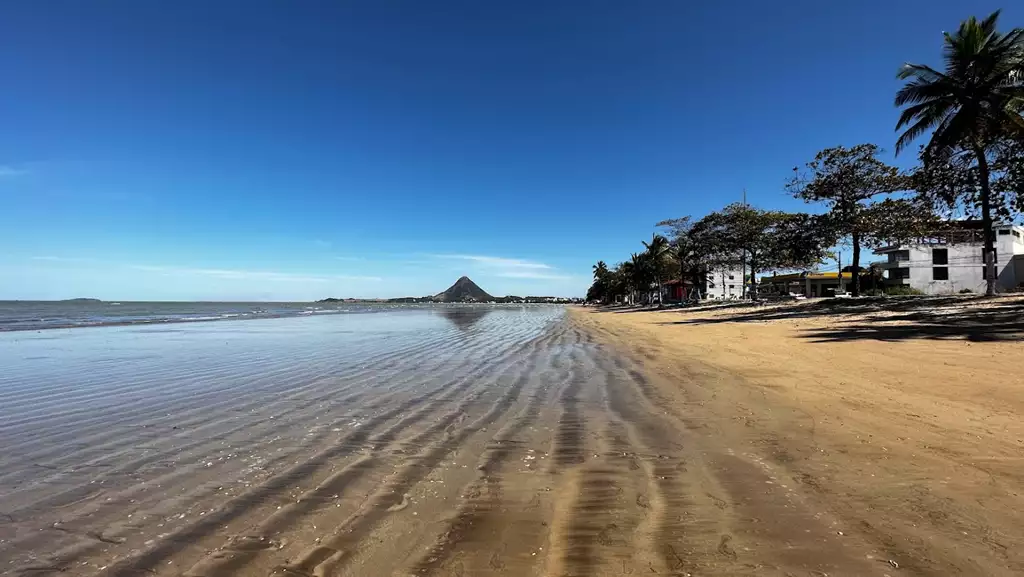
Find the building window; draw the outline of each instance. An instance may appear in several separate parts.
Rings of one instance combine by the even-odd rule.
[[[1012,232],[1008,229],[1000,229],[998,232],[999,235],[1010,235],[1011,233]]]
[[[729,276],[728,274],[728,279],[730,280],[734,280],[734,275],[730,274]]]
[[[910,260],[910,250],[899,250],[888,253],[888,262],[895,262],[906,261]]]
[[[730,291],[734,289],[735,287],[735,285],[729,285],[729,287]]]
[[[908,267],[901,268],[894,268],[889,270],[889,278],[893,280],[907,279],[910,276]]]
[[[1012,231],[1013,236],[1014,236],[1019,239],[1021,238],[1021,234],[1019,231],[1015,230]]]
[[[940,281],[944,281],[949,280],[948,267],[933,267],[933,280]]]
[[[932,257],[933,265],[948,265],[948,249],[933,249],[932,253]]]

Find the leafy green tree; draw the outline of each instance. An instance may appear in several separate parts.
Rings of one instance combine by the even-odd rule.
[[[828,219],[805,214],[763,210],[741,203],[734,203],[719,211],[710,213],[699,222],[704,236],[714,248],[719,263],[736,262],[736,256],[745,250],[752,280],[758,273],[770,270],[807,268],[823,261],[827,257],[829,247],[835,244],[835,232]],[[756,282],[752,282],[751,298],[757,300]]]
[[[923,155],[926,162],[944,161],[962,152],[970,152],[977,167],[978,195],[984,234],[985,258],[989,272],[986,295],[995,293],[993,222],[990,157],[999,143],[1024,131],[1021,109],[1024,102],[1024,29],[1016,28],[1004,34],[997,30],[999,10],[979,22],[974,16],[963,22],[955,33],[944,33],[944,51],[945,71],[941,72],[922,64],[905,64],[897,77],[908,82],[897,92],[895,105],[904,108],[896,126],[897,131],[905,129],[897,142],[897,153],[931,129],[932,133]]]
[[[606,303],[609,302],[612,297],[611,291],[612,287],[612,273],[608,268],[604,261],[600,261],[593,266],[593,276],[594,280],[587,294],[587,300],[590,301],[594,300]]]
[[[910,181],[898,168],[888,165],[878,158],[880,150],[875,144],[861,144],[848,148],[841,146],[821,150],[811,162],[807,163],[808,174],[795,173],[786,186],[790,194],[807,202],[821,202],[826,204],[830,223],[836,233],[850,239],[852,247],[852,296],[860,296],[860,261],[862,244],[866,237],[876,236],[876,219],[885,216],[874,210],[870,210],[872,198],[910,189]]]
[[[657,227],[667,229],[667,233],[670,237],[671,250],[670,254],[677,265],[680,282],[689,279],[693,287],[701,291],[703,291],[707,273],[706,258],[706,248],[699,238],[699,231],[690,215],[679,218],[665,220],[656,224]]]
[[[663,275],[666,274],[669,263],[669,258],[671,254],[671,246],[667,238],[662,235],[654,233],[650,242],[643,241],[645,249],[644,255],[644,260],[649,270],[649,274],[657,285],[658,302],[662,305],[661,284]]]

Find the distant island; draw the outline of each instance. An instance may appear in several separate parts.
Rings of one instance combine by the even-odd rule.
[[[467,276],[462,276],[448,289],[435,295],[418,297],[404,297],[388,299],[379,299],[327,298],[316,301],[318,303],[471,303],[507,304],[512,303],[520,304],[535,303],[567,303],[582,302],[582,299],[574,299],[562,297],[538,296],[529,296],[523,297],[511,295],[500,297],[494,297],[482,289]]]
[[[74,303],[102,303],[103,301],[99,299],[91,298],[74,298],[70,299],[65,299],[57,302]]]

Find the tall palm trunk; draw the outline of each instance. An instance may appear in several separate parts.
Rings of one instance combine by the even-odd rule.
[[[861,241],[859,232],[855,231],[852,234],[852,264],[851,268],[853,277],[852,279],[851,294],[854,298],[860,296],[860,263]],[[840,268],[840,279],[842,276]],[[843,288],[840,286],[840,290]]]
[[[990,201],[991,197],[989,167],[984,148],[979,145],[975,145],[974,150],[978,163],[981,192],[982,223],[984,243],[984,251],[983,260],[986,273],[986,296],[994,296],[996,287],[996,267],[994,251],[994,240]]]

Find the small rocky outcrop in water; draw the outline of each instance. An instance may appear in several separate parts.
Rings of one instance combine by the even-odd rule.
[[[439,302],[487,302],[496,300],[495,298],[484,291],[470,279],[466,276],[462,276],[449,288],[445,291],[434,296],[433,300]]]

